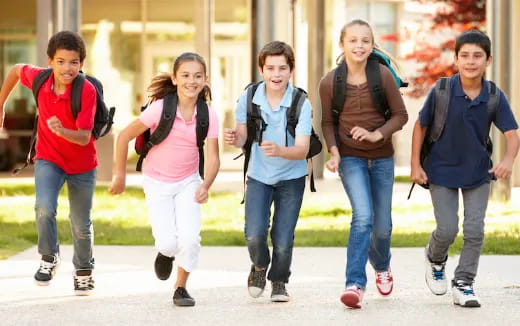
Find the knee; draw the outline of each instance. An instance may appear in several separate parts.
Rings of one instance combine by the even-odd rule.
[[[246,241],[249,247],[259,247],[267,244],[267,237],[264,235],[248,235],[250,236],[246,236]]]
[[[281,244],[283,245],[277,244],[273,244],[273,255],[275,254],[280,257],[283,256],[291,256],[293,247],[292,243],[288,244]]]
[[[457,235],[459,230],[457,226],[452,228],[438,228],[435,232],[436,237],[440,240],[443,241],[449,242],[453,242]]]
[[[373,228],[372,215],[366,214],[358,215],[353,215],[351,223],[351,229],[355,229],[362,232],[366,231],[370,232]]]
[[[56,210],[52,208],[48,205],[40,204],[36,204],[35,208],[36,218],[37,220],[41,220],[51,218],[56,216]]]
[[[86,240],[91,238],[92,236],[92,225],[90,222],[89,224],[79,225],[73,225],[72,228],[74,238],[78,240]]]
[[[392,228],[390,227],[391,228],[387,228],[381,229],[382,228],[374,229],[371,235],[377,239],[382,239],[382,240],[391,238]]]
[[[171,257],[176,255],[178,251],[177,244],[175,240],[176,239],[166,239],[161,241],[157,239],[156,238],[155,246],[156,250],[162,254]]]

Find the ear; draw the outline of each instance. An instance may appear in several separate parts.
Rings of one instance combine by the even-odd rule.
[[[171,78],[171,80],[174,86],[175,84],[176,86],[176,79],[174,75],[172,73]]]
[[[49,67],[50,67],[52,62],[52,58],[48,57],[47,58],[47,62]]]
[[[258,69],[260,74],[263,74],[263,67],[260,67],[259,65]]]
[[[493,57],[490,55],[487,59],[486,67],[487,66],[488,66],[492,63]]]

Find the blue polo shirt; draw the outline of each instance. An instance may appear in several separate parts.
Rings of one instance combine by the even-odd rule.
[[[483,79],[483,86],[479,95],[473,101],[466,95],[461,86],[459,73],[450,78],[451,94],[446,122],[443,132],[438,141],[432,144],[430,153],[423,167],[428,177],[429,183],[450,188],[475,188],[491,180],[488,171],[492,166],[486,148],[486,139],[489,134],[491,121],[503,133],[507,131],[517,129],[518,127],[507,99],[503,92],[497,89],[500,95],[498,107],[495,116],[488,116],[487,103],[489,99],[488,81]],[[422,109],[419,114],[419,123],[424,127],[431,123],[432,111],[435,105],[435,94],[432,88]]]
[[[265,184],[273,185],[280,181],[300,178],[308,174],[306,160],[290,160],[279,157],[271,157],[265,156],[258,143],[254,142],[252,146],[250,159],[247,174],[248,176]],[[281,146],[286,146],[286,136],[287,138],[287,146],[294,146],[295,140],[286,129],[287,122],[286,113],[292,102],[293,90],[293,86],[289,83],[284,95],[278,107],[271,108],[266,97],[264,81],[258,87],[252,99],[253,103],[259,106],[261,116],[267,124],[266,130],[263,132],[262,139],[272,141]],[[310,102],[306,99],[302,107],[295,131],[296,136],[302,135],[306,136],[310,136],[312,127],[311,110]],[[235,115],[237,124],[243,124],[247,123],[247,90],[241,95],[237,104]]]

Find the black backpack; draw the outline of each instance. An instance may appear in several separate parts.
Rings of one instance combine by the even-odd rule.
[[[251,84],[246,87],[247,91],[247,139],[243,148],[243,153],[245,157],[244,162],[244,181],[250,158],[252,144],[255,142],[262,143],[262,135],[265,130],[267,125],[261,116],[259,107],[252,100],[257,89],[261,82]],[[292,137],[295,137],[295,129],[297,125],[302,106],[307,97],[307,93],[302,88],[294,87],[291,105],[286,112],[287,118],[287,124],[286,129]],[[322,144],[318,136],[312,127],[310,138],[309,149],[306,159],[310,159],[320,153],[322,149]],[[310,176],[310,187],[312,192],[316,192],[312,170]],[[286,147],[287,145],[287,132],[286,134]]]
[[[432,144],[438,140],[442,134],[448,113],[451,88],[450,83],[450,77],[443,77],[437,81],[434,87],[435,105],[430,117],[430,123],[426,131],[420,154],[420,163],[422,167],[430,152]],[[487,105],[488,116],[492,118],[487,122],[489,127],[496,113],[498,107],[500,96],[495,83],[491,81],[488,81],[488,85],[489,99]],[[486,147],[490,158],[490,162],[492,166],[491,156],[493,149],[493,144],[488,134],[486,141]],[[409,199],[416,183],[413,183],[409,192],[408,199]],[[429,189],[429,183],[424,184],[419,185],[425,189]]]
[[[386,121],[390,118],[391,114],[386,97],[384,89],[382,85],[381,73],[379,64],[385,65],[391,72],[399,88],[408,86],[408,83],[403,81],[397,75],[391,64],[390,60],[382,53],[376,50],[373,50],[368,58],[366,66],[366,74],[370,95],[376,107],[384,117]],[[346,97],[346,91],[347,69],[346,61],[342,60],[334,72],[332,104],[332,115],[336,136],[338,135],[339,117],[342,111]]]
[[[104,136],[109,133],[113,124],[113,118],[115,111],[115,107],[111,107],[108,110],[103,98],[103,87],[101,82],[93,76],[87,75],[80,71],[78,75],[73,82],[71,92],[71,110],[74,118],[76,119],[81,109],[81,95],[85,79],[89,81],[94,87],[96,91],[96,109],[94,121],[94,126],[92,130],[92,135],[97,139]],[[32,90],[36,105],[38,106],[38,94],[44,82],[48,80],[52,73],[52,68],[47,68],[38,74],[33,81],[32,86]],[[13,171],[13,174],[16,174],[30,164],[35,154],[35,146],[37,133],[38,113],[36,112],[34,125],[32,135],[31,134],[30,146],[24,166]]]
[[[151,148],[160,143],[169,135],[176,117],[178,98],[177,93],[169,93],[164,98],[161,118],[157,127],[152,134],[149,129],[148,129],[137,137],[135,143],[135,150],[139,157],[136,167],[136,171],[141,171],[143,161]],[[206,101],[199,99],[197,102],[197,116],[196,133],[199,156],[199,173],[202,179],[204,177],[204,150],[203,150],[209,127],[209,110]],[[141,107],[141,112],[148,108],[149,103]]]

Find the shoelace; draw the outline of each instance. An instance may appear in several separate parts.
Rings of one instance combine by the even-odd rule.
[[[76,283],[78,288],[87,288],[93,285],[94,282],[91,276],[76,276],[75,279]]]
[[[385,272],[377,272],[377,276],[380,282],[382,283],[386,283],[390,282],[390,273],[387,271],[383,271]]]
[[[456,286],[459,291],[463,293],[463,295],[469,296],[473,296],[474,295],[474,291],[471,285],[463,283],[457,283],[457,285]]]
[[[432,265],[432,273],[433,279],[437,280],[443,280],[444,278],[444,266],[440,265]]]
[[[39,273],[46,274],[51,274],[52,269],[56,266],[55,265],[54,263],[47,262],[42,260],[40,263]]]
[[[284,283],[280,282],[274,282],[272,286],[273,286],[273,292],[279,294],[285,294],[286,292],[285,288]]]

